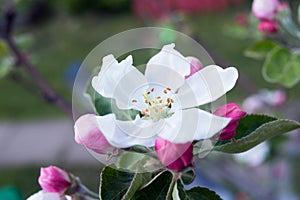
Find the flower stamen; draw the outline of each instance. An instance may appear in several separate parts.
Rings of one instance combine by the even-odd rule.
[[[145,109],[140,112],[140,116],[145,119],[150,119],[154,121],[155,122],[159,121],[160,119],[169,117],[173,114],[170,112],[172,105],[170,104],[175,103],[173,99],[169,97],[165,97],[165,95],[169,93],[170,90],[171,92],[171,88],[167,87],[168,88],[164,88],[162,92],[164,94],[161,96],[157,95],[159,96],[152,97],[150,94],[154,92],[155,88],[151,88],[150,90],[143,94],[142,95],[144,99],[145,104],[147,104],[147,108]]]

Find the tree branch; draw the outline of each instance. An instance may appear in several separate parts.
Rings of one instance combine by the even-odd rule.
[[[16,17],[14,6],[8,6],[4,11],[4,20],[5,18],[4,26],[1,31],[1,35],[3,39],[7,44],[10,50],[15,58],[17,63],[24,68],[34,81],[35,81],[42,93],[43,99],[47,102],[55,105],[63,111],[70,117],[72,118],[73,117],[71,105],[68,103],[61,97],[58,94],[48,83],[44,78],[36,69],[29,60],[21,51],[17,46],[11,35],[13,26],[14,25],[15,15]]]

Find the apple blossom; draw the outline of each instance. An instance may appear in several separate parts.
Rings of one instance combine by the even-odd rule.
[[[63,194],[71,185],[72,184],[68,173],[66,171],[54,166],[48,166],[50,167],[42,168],[40,170],[40,175],[38,181],[43,191],[48,192],[53,192]]]
[[[284,91],[280,90],[273,90],[275,91],[264,89],[259,92],[261,99],[265,104],[276,107],[277,106],[282,106],[286,101],[286,95]]]
[[[195,107],[206,104],[214,101],[233,88],[238,77],[238,71],[233,67],[223,69],[216,65],[210,65],[195,73],[187,79],[184,78],[191,73],[190,66],[191,64],[187,58],[174,49],[174,44],[164,45],[161,51],[152,57],[148,62],[146,66],[145,74],[143,74],[134,67],[132,56],[129,56],[124,60],[119,63],[112,55],[105,56],[103,59],[101,70],[92,80],[92,86],[99,94],[105,97],[114,99],[118,108],[123,109],[134,109],[139,111],[141,115],[136,115],[135,119],[131,121],[122,121],[117,119],[114,113],[96,117],[99,128],[110,144],[118,148],[125,148],[136,145],[140,145],[149,147],[154,146],[156,138],[160,137],[173,143],[185,143],[197,140],[210,138],[226,127],[230,119],[217,116]]]
[[[245,113],[237,104],[233,103],[228,103],[230,104],[226,104],[218,108],[214,113],[214,114],[218,116],[227,117],[231,119],[231,120],[227,126],[221,131],[219,138],[219,140],[227,140],[233,138],[236,132],[236,129],[238,125],[238,121],[246,115],[246,111]]]
[[[252,13],[259,19],[264,20],[262,19],[272,20],[275,16],[278,10],[279,5],[279,1],[277,0],[254,0],[252,4]]]
[[[99,129],[97,125],[96,116],[95,114],[85,114],[76,120],[74,127],[75,137],[75,141],[79,144],[81,144],[97,153],[101,154],[105,154],[112,150],[113,148],[108,142]]]
[[[278,32],[278,26],[276,22],[277,21],[269,20],[261,20],[258,25],[258,29],[261,33],[269,35],[267,34],[273,34],[277,32]]]
[[[193,157],[193,146],[191,142],[189,142],[182,144],[177,144],[170,142],[169,141],[159,137],[155,141],[155,150],[159,159],[167,168],[171,170],[180,171],[191,165],[191,164]]]

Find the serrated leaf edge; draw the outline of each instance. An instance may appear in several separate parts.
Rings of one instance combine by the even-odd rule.
[[[242,140],[246,140],[254,134],[260,130],[265,128],[267,126],[271,124],[276,123],[279,121],[284,122],[290,122],[295,124],[295,128],[291,128],[291,129],[283,133],[277,134],[278,135],[283,134],[290,131],[300,128],[300,123],[296,121],[292,120],[284,119],[278,119],[264,124],[259,127],[250,134],[244,137],[237,140],[236,143],[242,142]],[[227,153],[241,153],[245,151],[249,150],[249,149],[242,151],[237,152],[231,151],[223,151],[222,148],[229,146],[233,144],[232,142],[219,146],[215,147],[214,150],[217,151],[221,151]],[[277,135],[275,135],[267,138],[268,139],[269,139],[275,136]],[[255,146],[259,144],[258,142]]]

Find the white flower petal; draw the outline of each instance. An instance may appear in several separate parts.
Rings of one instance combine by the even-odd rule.
[[[147,83],[145,76],[140,72],[131,64],[133,64],[132,55],[129,56],[124,60],[119,63],[114,57],[113,55],[109,55],[104,57],[102,67],[98,75],[92,79],[92,85],[95,90],[104,97],[113,98],[115,99],[118,107],[122,109],[127,109],[133,107],[131,103],[130,97],[132,93],[140,87]]]
[[[169,141],[176,143],[183,143],[190,142],[194,140],[198,140],[211,138],[213,136],[225,127],[230,122],[230,118],[226,118],[220,117],[199,109],[193,108],[185,110],[178,111],[171,116],[170,118],[166,118],[165,121],[164,128],[160,131],[159,136]]]
[[[209,103],[217,99],[233,88],[238,78],[238,73],[237,68],[231,67],[224,69],[216,65],[211,65],[204,68],[193,75],[187,79],[184,85],[179,89],[178,94],[178,98],[183,109],[184,108],[188,108]]]
[[[34,194],[27,198],[27,200],[64,200],[68,199],[66,200],[72,199],[68,196],[61,195],[58,193],[54,193],[46,192],[42,190],[40,190],[40,191]]]
[[[190,64],[188,60],[184,56],[174,49],[175,44],[170,44],[164,46],[160,52],[152,57],[148,62],[146,68],[145,75],[149,83],[161,84],[163,86],[172,88],[175,92],[184,82],[184,77],[190,73]]]
[[[118,148],[125,148],[136,145],[141,145],[149,147],[154,145],[155,140],[157,136],[156,134],[162,129],[163,124],[163,120],[154,124],[151,120],[143,120],[137,116],[135,120],[131,121],[121,121],[117,120],[114,114],[109,114],[104,116],[97,116],[96,118],[99,128],[110,144]]]

